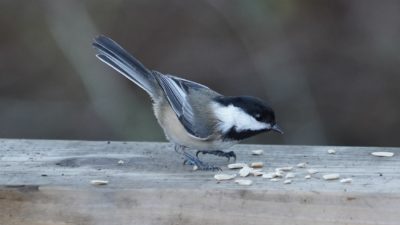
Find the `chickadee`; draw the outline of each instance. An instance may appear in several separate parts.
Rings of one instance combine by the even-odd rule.
[[[283,134],[276,122],[274,111],[268,104],[257,98],[248,96],[224,96],[201,84],[171,75],[148,69],[141,63],[110,38],[103,36],[98,36],[93,43],[98,52],[97,57],[102,61],[113,68],[147,92],[153,100],[153,107],[154,113],[168,140],[175,144],[175,150],[185,157],[185,161],[197,166],[200,170],[214,170],[219,168],[203,162],[197,157],[199,153],[216,155],[236,158],[234,152],[225,152],[221,150],[228,148],[244,139],[263,132],[274,131]],[[188,152],[187,148],[198,150],[195,157]]]

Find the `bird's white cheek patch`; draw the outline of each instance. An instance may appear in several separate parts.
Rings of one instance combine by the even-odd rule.
[[[236,127],[236,131],[251,130],[255,131],[265,129],[270,129],[271,125],[270,124],[257,121],[255,118],[248,114],[240,108],[232,105],[225,106],[217,103],[213,103],[212,107],[215,114],[219,121],[221,121],[219,124],[220,129],[224,132],[229,131],[232,127]]]

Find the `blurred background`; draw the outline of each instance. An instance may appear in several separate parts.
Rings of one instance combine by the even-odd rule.
[[[330,1],[308,0],[304,1],[286,0],[277,1],[257,0],[252,1],[232,0],[191,0],[187,1],[141,0],[42,1],[2,0],[0,7],[0,138],[81,139],[96,140],[165,141],[164,136],[152,113],[150,98],[139,88],[96,59],[91,44],[92,38],[99,34],[110,36],[131,52],[148,67],[162,72],[177,75],[206,85],[226,95],[255,95],[271,103],[276,112],[278,121],[285,132],[283,136],[273,133],[260,135],[247,141],[252,143],[324,145],[400,146],[399,130],[400,122],[400,1],[354,1],[342,0]]]

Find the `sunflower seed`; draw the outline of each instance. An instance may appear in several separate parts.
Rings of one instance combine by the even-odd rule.
[[[262,177],[265,178],[269,179],[274,178],[276,177],[276,173],[275,172],[271,172],[269,173],[263,174]]]
[[[251,162],[251,167],[254,168],[262,168],[264,164],[262,163],[264,162],[253,162],[252,164]]]
[[[301,168],[305,168],[306,167],[306,163],[300,163],[296,165],[298,166],[296,167]]]
[[[238,179],[234,181],[237,183],[237,184],[247,186],[252,185],[253,181],[252,180],[244,179]]]
[[[390,157],[394,156],[394,153],[392,152],[373,152],[371,153],[373,156],[384,157]]]
[[[276,168],[276,172],[278,170],[286,172],[289,171],[293,170],[293,167],[289,166],[286,167]]]
[[[107,180],[91,180],[91,182],[90,183],[94,185],[105,185],[109,183]]]
[[[295,176],[295,174],[291,172],[290,172],[286,174],[285,178],[288,178],[286,179],[290,178],[294,178]]]
[[[326,151],[330,154],[335,154],[337,152],[333,149],[329,149]]]
[[[262,155],[263,154],[263,150],[253,150],[252,153],[252,155]]]
[[[345,179],[341,179],[340,182],[343,183],[351,183],[353,179],[351,178],[343,178]]]
[[[289,179],[288,179],[284,181],[284,184],[289,184],[293,181]]]
[[[231,163],[233,164],[229,164],[228,167],[230,169],[240,169],[244,167],[248,167],[249,166],[245,163]]]
[[[262,176],[264,173],[263,174],[262,170],[258,169],[253,169],[251,172],[252,175],[255,176]]]
[[[213,176],[215,177],[214,178],[219,181],[225,180],[229,180],[235,178],[236,176],[236,174],[217,174]]]
[[[309,169],[306,171],[310,174],[314,174],[318,173],[318,170],[314,169]]]
[[[252,173],[252,168],[245,166],[247,167],[242,167],[244,168],[240,169],[239,174],[241,177],[245,177],[249,175],[250,173],[251,171]]]
[[[275,177],[283,177],[284,173],[284,172],[280,170],[276,170],[278,171],[275,171]]]
[[[340,178],[340,175],[338,174],[325,174],[327,175],[323,175],[323,179],[328,180],[335,180]]]

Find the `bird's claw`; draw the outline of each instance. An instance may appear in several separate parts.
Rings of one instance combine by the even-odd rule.
[[[223,170],[219,167],[202,162],[200,159],[189,154],[184,154],[186,158],[183,163],[184,165],[188,164],[189,165],[193,165],[197,167],[197,170],[210,171],[221,171]]]
[[[228,161],[230,161],[231,156],[236,162],[236,156],[235,152],[232,151],[226,152],[219,150],[205,151],[207,150],[200,150],[196,152],[196,156],[197,158],[200,153],[205,154],[212,154],[220,157],[224,157],[228,158]]]

